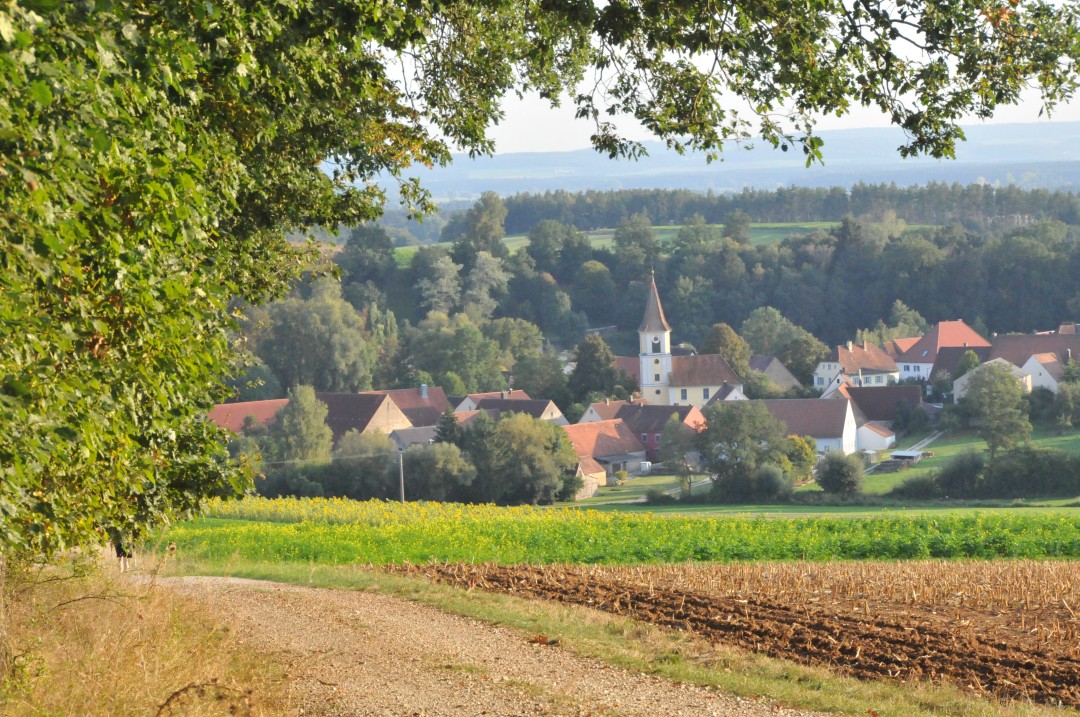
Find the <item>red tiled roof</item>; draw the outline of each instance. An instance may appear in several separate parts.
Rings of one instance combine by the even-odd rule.
[[[990,343],[961,320],[939,322],[912,346],[903,353],[897,361],[910,363],[931,364],[935,362],[939,350],[944,347],[967,347],[990,346]]]
[[[939,351],[936,359],[931,369],[930,376],[934,379],[940,372],[948,372],[950,376],[954,375],[961,358],[969,351],[973,352],[982,364],[989,359],[992,347],[985,346],[977,347],[942,347]]]
[[[863,371],[896,372],[897,368],[895,361],[881,348],[876,345],[865,342],[861,345],[853,344],[834,347],[830,355],[824,360],[841,364],[846,373],[850,375],[859,373]]]
[[[700,410],[693,406],[633,405],[623,405],[617,412],[615,417],[622,420],[635,434],[650,433],[661,433],[667,422],[673,414],[678,416],[681,422],[698,430],[704,425],[705,419]]]
[[[533,399],[518,399],[484,398],[476,403],[476,410],[496,411],[500,413],[507,412],[523,413],[540,419],[551,407],[561,416],[561,412],[551,400]]]
[[[408,415],[414,426],[433,425],[441,414],[450,404],[443,389],[437,386],[360,392],[361,394],[385,395],[391,399],[397,407]]]
[[[917,343],[921,337],[906,338],[892,339],[885,342],[882,347],[885,353],[895,360],[899,359],[899,357]]]
[[[349,430],[365,431],[380,412],[384,412],[392,425],[386,428],[385,433],[389,434],[393,429],[409,427],[409,421],[398,407],[384,392],[362,393],[329,393],[317,392],[316,397],[328,407],[326,424],[332,429],[335,442]]]
[[[677,356],[672,356],[672,369],[670,377],[670,386],[675,387],[718,386],[724,383],[741,385],[742,381],[720,354],[706,354],[705,355]]]
[[[635,380],[640,386],[640,361],[638,356],[615,356],[615,367],[624,372]]]
[[[789,435],[809,436],[817,439],[838,438],[843,435],[847,413],[850,405],[847,399],[765,399],[757,402],[764,404],[771,414],[785,423]]]
[[[477,393],[467,394],[466,398],[470,398],[475,403],[482,399],[489,398],[499,398],[521,400],[531,400],[531,398],[524,390],[518,389],[507,391],[497,391]]]
[[[631,405],[631,402],[623,400],[610,401],[598,402],[590,404],[590,408],[599,416],[599,420],[611,420],[617,417],[617,414],[621,408]]]
[[[645,453],[645,448],[638,438],[622,420],[616,419],[563,426],[579,459],[586,457],[596,458],[631,453]]]
[[[288,403],[289,399],[277,399],[220,404],[216,405],[210,410],[208,415],[211,421],[220,428],[230,431],[235,434],[241,433],[246,417],[251,416],[258,424],[269,425],[275,421],[277,413]]]
[[[1032,355],[1046,353],[1053,353],[1063,362],[1067,361],[1071,351],[1071,358],[1080,361],[1080,334],[1006,334],[994,337],[990,358],[1003,358],[1017,366],[1023,366]]]

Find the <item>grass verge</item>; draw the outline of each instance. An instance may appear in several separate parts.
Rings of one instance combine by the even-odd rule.
[[[262,716],[290,713],[280,667],[240,648],[229,627],[194,601],[155,585],[150,574],[136,572],[122,576],[99,564],[96,556],[66,561],[58,566],[24,566],[10,571],[7,579],[9,635],[16,657],[13,673],[0,686],[0,714],[10,717],[77,715],[89,717],[142,717],[146,715],[177,715],[211,717],[218,715]]]
[[[971,696],[956,687],[921,684],[906,685],[861,681],[836,675],[825,669],[807,667],[709,643],[694,635],[670,630],[576,606],[523,599],[503,594],[463,590],[356,566],[332,566],[260,563],[235,560],[218,563],[179,562],[170,569],[173,574],[226,575],[326,588],[374,591],[426,604],[441,610],[520,630],[524,637],[540,634],[581,655],[634,671],[659,675],[675,681],[704,685],[749,698],[766,698],[794,708],[883,717],[909,717],[937,715],[1003,717],[1038,717],[1064,714],[1066,710],[1022,703],[1001,703]]]

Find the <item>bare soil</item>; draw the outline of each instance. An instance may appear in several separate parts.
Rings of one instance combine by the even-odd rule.
[[[385,595],[353,591],[310,588],[231,578],[188,577],[165,580],[162,584],[200,599],[231,623],[242,646],[283,665],[295,715],[403,715],[431,717],[445,715],[628,715],[712,715],[718,717],[811,716],[767,702],[740,698],[711,689],[619,669],[577,655],[536,635],[528,635]]]
[[[1076,640],[1037,644],[1021,629],[1003,630],[1002,615],[956,607],[946,615],[877,600],[871,610],[865,602],[862,616],[840,604],[783,602],[749,598],[738,599],[611,578],[572,567],[552,567],[435,564],[392,569],[453,585],[583,605],[667,627],[691,631],[708,640],[813,665],[825,665],[845,674],[871,680],[951,682],[978,694],[1080,707],[1080,661],[1076,657]]]

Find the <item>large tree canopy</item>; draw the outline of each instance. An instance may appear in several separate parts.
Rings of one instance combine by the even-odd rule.
[[[1070,95],[1075,85],[1076,13],[1075,3],[916,0],[895,4],[822,1],[813,6],[738,0],[709,4],[574,0],[293,0],[287,1],[11,0],[0,11],[0,362],[0,548],[17,545],[47,550],[98,538],[101,526],[146,523],[193,510],[207,493],[244,484],[226,462],[217,431],[202,417],[234,369],[228,336],[234,299],[256,302],[279,295],[299,271],[301,255],[286,243],[284,232],[314,225],[355,225],[376,215],[384,195],[373,181],[380,171],[400,178],[407,203],[425,199],[404,173],[410,165],[445,162],[453,145],[477,153],[492,149],[486,128],[501,117],[500,100],[507,93],[534,92],[551,99],[569,96],[581,117],[595,121],[594,145],[612,154],[636,154],[640,147],[619,137],[608,112],[630,114],[671,145],[718,152],[722,139],[756,133],[779,145],[799,144],[814,159],[821,143],[807,136],[814,112],[844,113],[853,102],[879,106],[910,133],[904,151],[951,155],[962,114],[987,115],[1034,80],[1048,106]],[[730,97],[745,99],[749,113],[735,113]]]

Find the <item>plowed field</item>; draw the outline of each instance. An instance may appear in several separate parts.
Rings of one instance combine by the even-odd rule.
[[[1023,563],[1004,569],[994,563],[968,564],[933,563],[916,583],[906,574],[903,588],[876,590],[869,584],[859,590],[831,573],[829,564],[791,569],[811,574],[799,590],[783,584],[784,571],[764,566],[736,566],[726,580],[743,579],[736,590],[713,584],[696,567],[618,568],[436,564],[391,568],[445,583],[583,605],[663,626],[694,632],[707,640],[814,665],[822,665],[864,679],[949,681],[972,691],[1000,697],[1080,707],[1080,623],[1069,602],[1080,582],[1076,565],[1069,563]],[[880,563],[877,568],[882,586],[903,567]],[[1038,582],[1041,589],[1025,591],[1024,580]],[[954,586],[963,584],[967,574],[973,584],[970,592]],[[757,582],[745,577],[754,571],[765,574]],[[942,585],[933,585],[934,574],[939,572]]]

